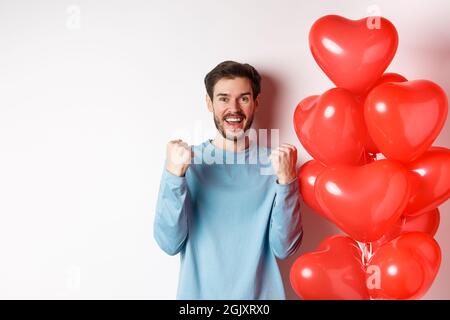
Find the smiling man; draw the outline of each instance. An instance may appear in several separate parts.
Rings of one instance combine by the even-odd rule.
[[[181,261],[177,299],[285,299],[283,284],[276,258],[283,259],[294,253],[300,245],[303,233],[302,228],[296,172],[297,152],[295,147],[285,143],[272,150],[261,147],[249,137],[248,133],[259,104],[260,76],[253,66],[232,61],[225,61],[216,66],[205,78],[207,108],[212,113],[217,132],[216,137],[193,147],[180,140],[170,141],[167,146],[165,166],[161,180],[154,223],[154,237],[161,248],[170,255],[180,253]],[[273,174],[267,174],[266,165]]]

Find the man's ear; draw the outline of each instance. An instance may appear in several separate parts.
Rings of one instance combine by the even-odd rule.
[[[213,112],[213,107],[211,99],[207,93],[206,95],[206,101],[208,109],[211,112]]]
[[[259,110],[259,96],[257,96],[254,102],[255,108],[255,112]]]

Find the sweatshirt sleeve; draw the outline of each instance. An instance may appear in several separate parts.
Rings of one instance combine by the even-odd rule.
[[[170,255],[174,255],[181,251],[188,236],[188,226],[187,219],[189,206],[187,202],[189,201],[186,179],[186,177],[180,177],[172,174],[164,168],[161,180],[157,202],[153,230],[154,237],[161,249]]]
[[[284,259],[293,254],[301,244],[303,235],[302,221],[300,209],[299,188],[297,179],[288,184],[284,185],[276,183],[276,193],[272,209],[271,216],[269,234],[269,240],[272,251],[279,259]]]

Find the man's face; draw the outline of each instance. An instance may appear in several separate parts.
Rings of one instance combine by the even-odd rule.
[[[244,136],[244,134],[251,126],[255,112],[258,106],[258,99],[254,100],[252,87],[249,79],[241,77],[237,77],[233,79],[224,78],[215,83],[212,102],[208,94],[206,99],[209,111],[213,112],[215,125],[218,130],[225,139],[232,140],[236,140]]]

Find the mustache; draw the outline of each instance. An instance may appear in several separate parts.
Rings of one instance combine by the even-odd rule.
[[[223,116],[223,120],[224,120],[228,117],[242,117],[243,119],[247,119],[246,118],[245,114],[241,113],[229,113]]]

